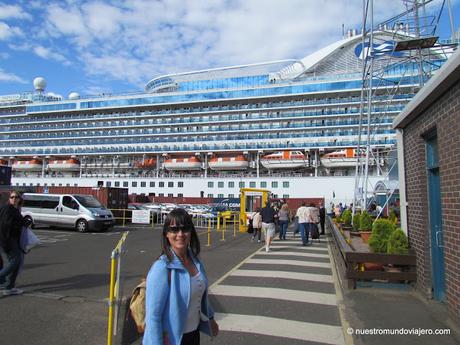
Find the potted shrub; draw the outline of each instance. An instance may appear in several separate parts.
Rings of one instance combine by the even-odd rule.
[[[395,225],[390,220],[386,219],[378,219],[373,223],[372,228],[372,232],[369,241],[369,246],[373,252],[378,253],[388,253],[388,242],[390,237],[395,230]]]
[[[372,220],[369,214],[365,211],[363,211],[360,217],[360,226],[359,228],[361,237],[364,243],[368,243],[369,238],[371,234],[372,224]]]
[[[359,213],[355,213],[353,216],[353,222],[352,227],[353,225],[353,229],[354,230],[350,231],[350,235],[353,236],[360,236],[360,230],[359,232],[360,226],[360,220],[361,214]]]
[[[403,255],[408,254],[409,246],[407,237],[403,231],[399,227],[393,231],[389,237],[387,244],[387,254],[394,254]],[[385,271],[390,272],[401,272],[401,268],[397,266],[389,264],[384,266]]]
[[[350,231],[352,228],[351,224],[352,222],[352,214],[351,210],[347,209],[345,209],[341,217],[343,224],[343,229],[346,230]]]

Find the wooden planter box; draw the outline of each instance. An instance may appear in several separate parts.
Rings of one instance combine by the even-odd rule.
[[[341,278],[347,282],[348,288],[356,288],[356,281],[361,280],[377,280],[382,281],[407,283],[416,281],[416,257],[414,252],[404,255],[374,253],[359,251],[347,242],[334,224],[328,218],[327,223],[331,230],[333,239],[332,243],[332,252],[336,258],[338,268]],[[364,270],[365,263],[396,266],[401,268],[401,272],[393,272],[381,270]]]

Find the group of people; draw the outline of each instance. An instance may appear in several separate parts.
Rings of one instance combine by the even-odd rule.
[[[264,208],[257,209],[251,220],[251,224],[253,231],[252,242],[257,238],[257,242],[261,243],[261,233],[264,232],[265,236],[265,251],[269,253],[271,243],[275,235],[276,226],[279,226],[279,240],[286,240],[286,235],[289,223],[293,219],[295,222],[294,235],[300,232],[302,241],[302,245],[308,245],[312,243],[309,240],[310,235],[319,230],[318,225],[321,227],[321,232],[324,236],[324,228],[326,211],[322,202],[318,209],[313,202],[307,207],[305,202],[298,208],[294,216],[285,202],[278,211],[274,205],[267,202]]]

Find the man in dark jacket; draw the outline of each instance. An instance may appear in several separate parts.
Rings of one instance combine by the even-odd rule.
[[[0,209],[0,253],[2,252],[6,255],[7,263],[2,267],[0,267],[0,289],[3,290],[3,295],[14,295],[23,294],[22,290],[15,288],[15,283],[20,267],[22,255],[19,243],[22,228],[25,224],[25,221],[20,212],[20,206],[22,202],[21,196],[17,191],[12,191],[9,196],[8,204]]]
[[[324,235],[325,233],[325,220],[326,212],[323,201],[322,203],[321,201],[319,211],[319,216],[321,228],[321,235]]]

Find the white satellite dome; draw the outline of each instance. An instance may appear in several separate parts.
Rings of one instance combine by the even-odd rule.
[[[47,85],[47,84],[46,80],[42,77],[38,77],[33,80],[33,83],[35,90],[40,91],[44,91]]]
[[[72,100],[76,100],[80,98],[80,97],[79,93],[75,92],[71,92],[68,96],[69,99]]]

